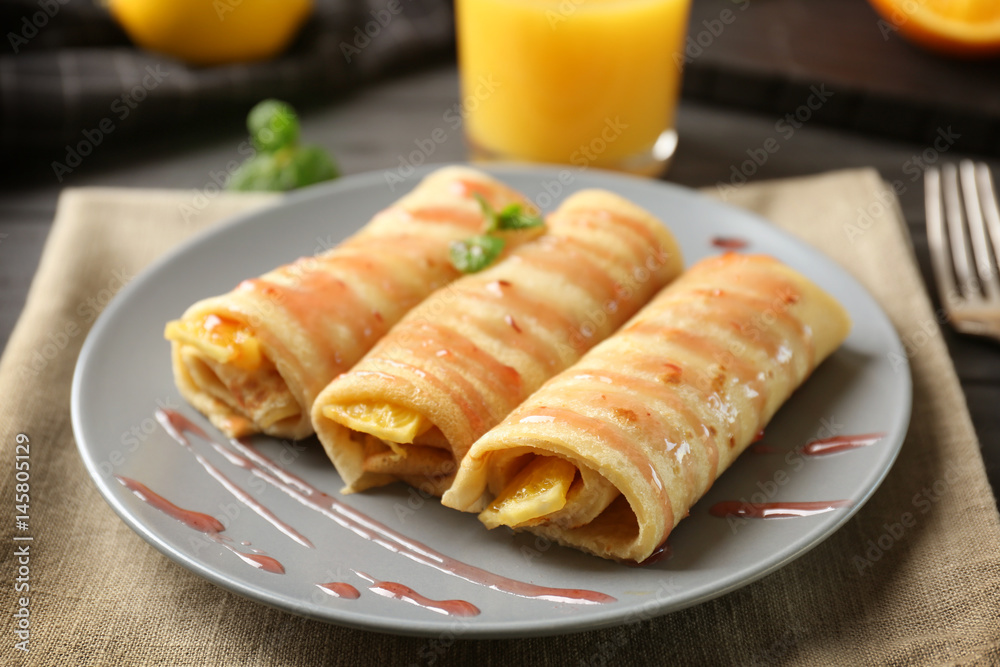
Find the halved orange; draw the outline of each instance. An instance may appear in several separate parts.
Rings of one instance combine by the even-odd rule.
[[[1000,55],[1000,0],[867,0],[883,18],[880,27],[886,36],[895,30],[915,44],[943,54],[969,58],[987,57]]]

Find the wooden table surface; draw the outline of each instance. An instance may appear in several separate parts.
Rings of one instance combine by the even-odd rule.
[[[48,170],[7,176],[0,187],[0,350],[5,345],[19,315],[49,229],[60,190],[66,186],[110,186],[202,189],[211,182],[210,172],[223,169],[228,161],[242,158],[236,149],[245,138],[243,127],[206,127],[171,133],[132,146],[96,153],[60,185]],[[346,174],[394,168],[414,147],[414,141],[430,136],[437,127],[447,129],[447,139],[437,147],[431,159],[438,162],[462,161],[467,153],[462,138],[442,117],[459,99],[454,65],[444,65],[373,85],[348,98],[303,114],[303,139],[331,148]],[[901,203],[926,282],[930,277],[923,207],[923,186],[916,165],[927,146],[916,143],[901,143],[807,122],[785,141],[752,178],[758,180],[820,173],[831,170],[869,166],[877,169],[886,180],[904,182]],[[784,114],[754,113],[685,101],[679,110],[678,129],[682,141],[667,180],[693,187],[711,186],[728,179],[732,168],[747,159],[747,153],[775,134],[775,125]],[[945,324],[944,335],[957,368],[979,438],[995,495],[1000,491],[1000,345],[958,336]],[[956,160],[966,156],[956,152],[935,156],[935,161]],[[990,160],[991,169],[1000,177],[1000,160]]]
[[[696,99],[779,115],[805,98],[813,85],[837,92],[830,101],[814,111],[817,117],[829,125],[866,131],[882,136],[924,143],[933,142],[938,126],[952,124],[962,127],[955,147],[995,156],[1000,155],[1000,83],[996,59],[959,62],[919,49],[902,38],[892,23],[882,20],[866,0],[828,0],[824,2],[804,2],[800,0],[693,0],[686,50],[685,93]]]

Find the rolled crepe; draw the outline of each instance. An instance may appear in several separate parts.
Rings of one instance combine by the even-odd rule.
[[[481,172],[466,168],[448,167],[430,174],[409,194],[378,214],[361,230],[331,250],[299,260],[242,283],[231,292],[194,303],[179,320],[167,323],[165,335],[171,342],[174,378],[181,395],[231,438],[261,431],[277,437],[299,439],[313,433],[309,411],[316,396],[335,376],[351,367],[410,309],[438,288],[461,276],[449,261],[449,243],[482,232],[485,214],[475,196],[480,195],[498,209],[510,203],[529,204],[521,195]],[[520,232],[507,236],[511,247],[539,233]]]
[[[477,512],[488,527],[509,524],[606,558],[641,561],[649,557],[694,504],[755,437],[797,387],[846,338],[850,325],[847,313],[831,296],[793,270],[769,256],[728,254],[701,261],[663,291],[618,333],[593,349],[574,366],[554,378],[475,444],[463,461],[454,484],[441,501],[452,508]]]
[[[589,348],[612,333],[683,269],[681,255],[675,239],[662,223],[646,211],[611,193],[594,190],[571,195],[547,220],[546,236],[518,248],[505,260],[484,271],[463,278],[436,293],[412,311],[349,372],[338,377],[319,395],[313,408],[314,426],[322,443],[351,492],[400,480],[439,496],[451,483],[458,463],[475,440],[500,421],[548,378],[573,364]]]

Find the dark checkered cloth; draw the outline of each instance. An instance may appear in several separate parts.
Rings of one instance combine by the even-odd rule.
[[[211,67],[190,67],[163,55],[135,49],[108,13],[93,0],[1,0],[0,5],[0,33],[5,41],[0,50],[0,144],[5,149],[33,146],[59,145],[80,140],[82,131],[99,126],[103,119],[115,123],[115,134],[140,133],[205,118],[205,114],[243,112],[264,97],[276,97],[296,103],[323,100],[392,71],[408,68],[449,53],[453,45],[453,12],[450,0],[397,0],[402,9],[366,43],[363,32],[375,13],[386,8],[387,0],[315,0],[315,11],[286,53],[269,62]],[[369,25],[369,33],[376,33],[376,25]]]

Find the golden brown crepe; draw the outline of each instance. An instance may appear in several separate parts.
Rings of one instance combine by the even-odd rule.
[[[476,513],[488,527],[508,524],[609,559],[643,561],[653,553],[692,506],[755,437],[794,390],[846,338],[851,324],[844,308],[812,282],[771,257],[730,253],[701,261],[663,291],[615,335],[593,349],[573,367],[555,377],[471,447],[443,504]]]
[[[661,222],[644,210],[611,193],[593,190],[573,194],[548,219],[546,236],[518,248],[507,259],[482,272],[457,280],[414,309],[349,372],[339,376],[320,394],[313,407],[313,426],[345,482],[347,493],[400,479],[438,496],[451,484],[458,463],[472,443],[553,375],[570,366],[591,346],[608,336],[681,271],[682,261],[677,242]]]
[[[413,306],[460,275],[448,260],[451,242],[482,232],[485,218],[477,194],[498,209],[515,202],[532,208],[521,195],[481,172],[463,167],[447,167],[428,175],[412,192],[378,214],[358,232],[330,251],[297,261],[240,284],[233,292],[194,303],[180,319],[167,324],[165,335],[171,341],[175,381],[183,397],[228,435],[235,437],[258,432],[286,438],[303,438],[313,433],[309,410],[317,394],[338,374],[350,368]],[[521,231],[507,236],[511,248],[538,233]]]

